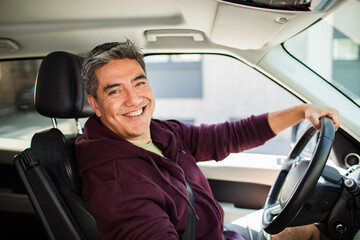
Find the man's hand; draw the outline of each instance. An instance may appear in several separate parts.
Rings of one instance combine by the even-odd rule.
[[[268,118],[269,124],[274,133],[277,134],[283,130],[300,122],[305,119],[309,120],[315,128],[320,129],[320,118],[326,116],[332,119],[334,123],[336,131],[340,126],[339,116],[339,112],[336,108],[318,106],[309,104],[303,104],[283,110],[275,112],[268,113]]]
[[[339,116],[339,112],[337,109],[328,107],[323,107],[312,105],[306,105],[305,112],[305,119],[309,120],[314,127],[318,129],[321,127],[320,124],[320,118],[325,116],[330,118],[334,122],[335,128],[336,131],[340,126]]]

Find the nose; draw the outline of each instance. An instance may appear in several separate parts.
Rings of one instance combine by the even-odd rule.
[[[133,88],[132,88],[127,91],[127,92],[126,98],[125,105],[130,107],[139,105],[142,101],[142,97],[140,96],[139,95]]]

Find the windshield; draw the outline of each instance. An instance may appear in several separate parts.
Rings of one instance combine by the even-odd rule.
[[[360,1],[351,0],[347,1],[334,12],[325,18],[289,40],[285,42],[284,46],[289,53],[317,73],[358,105],[360,106],[360,13]]]

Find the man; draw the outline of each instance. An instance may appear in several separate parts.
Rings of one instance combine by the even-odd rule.
[[[82,74],[84,86],[88,93],[87,98],[95,113],[86,123],[83,135],[75,142],[79,171],[83,185],[83,196],[97,222],[99,230],[105,239],[180,239],[185,231],[189,207],[196,217],[196,239],[223,239],[223,210],[212,194],[208,182],[196,164],[197,161],[222,160],[230,153],[237,152],[260,145],[284,129],[308,118],[316,128],[320,128],[319,117],[330,116],[338,129],[339,125],[338,111],[331,108],[324,108],[305,104],[281,111],[255,116],[235,122],[212,125],[202,125],[198,127],[176,121],[161,121],[151,119],[155,106],[155,102],[151,87],[146,75],[145,65],[142,54],[129,40],[124,43],[107,43],[96,47],[90,52],[83,65]],[[290,233],[297,232],[306,233],[308,238],[319,234],[315,226],[307,226],[299,231],[293,228]],[[186,179],[191,186],[195,202],[194,207],[189,200]],[[288,235],[284,235],[282,239],[287,239]],[[234,229],[228,228],[227,233]],[[253,232],[254,235],[262,233]]]

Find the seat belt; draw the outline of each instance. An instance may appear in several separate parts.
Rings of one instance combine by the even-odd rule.
[[[196,238],[196,217],[190,206],[189,207],[189,211],[187,221],[186,229],[182,236],[182,240],[195,240]],[[192,189],[190,185],[187,180],[184,170],[183,170],[185,178],[186,186],[188,193],[188,198],[194,210],[195,208],[195,204]],[[154,143],[152,144],[160,151],[154,151],[154,149],[146,149],[144,146],[140,145],[136,145],[139,147],[143,148],[143,149],[151,151],[164,157],[164,156]],[[178,165],[181,169],[182,167],[178,161]]]
[[[195,240],[196,238],[196,218],[194,213],[190,206],[189,207],[189,211],[187,221],[186,229],[183,235],[182,236],[182,240]],[[195,208],[195,204],[192,189],[185,176],[186,186],[188,192],[189,200],[194,210]]]

